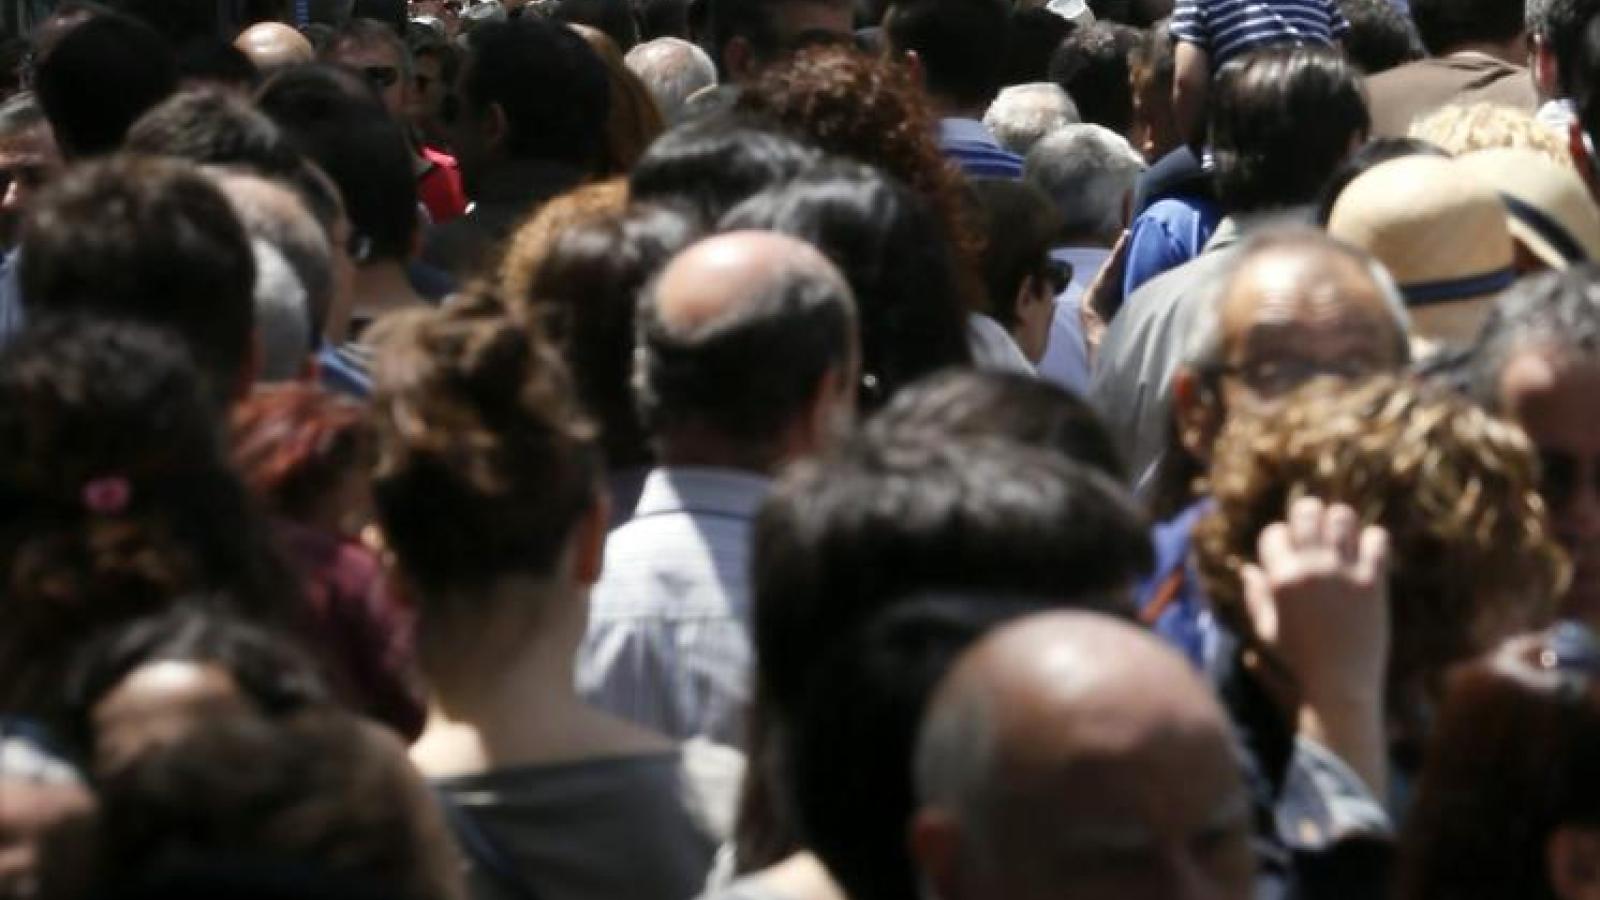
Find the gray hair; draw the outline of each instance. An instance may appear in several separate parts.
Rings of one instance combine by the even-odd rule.
[[[1035,82],[1008,87],[1002,90],[985,113],[983,121],[1002,146],[1020,155],[1027,155],[1034,144],[1051,132],[1081,122],[1081,116],[1073,100],[1059,85],[1051,82]]]
[[[311,348],[311,333],[305,291],[284,255],[270,242],[256,238],[251,241],[256,267],[254,294],[254,317],[256,337],[261,351],[258,377],[261,382],[281,382],[293,380],[302,372]]]
[[[1026,156],[1024,178],[1039,186],[1054,202],[1063,220],[1063,233],[1071,235],[1084,235],[1105,240],[1112,239],[1126,225],[1125,202],[1145,166],[1144,160],[1123,137],[1110,130],[1096,124],[1076,124],[1059,129],[1042,138]]]
[[[1505,367],[1520,349],[1538,345],[1563,361],[1600,362],[1600,267],[1586,262],[1565,271],[1544,273],[1521,280],[1498,299],[1470,354],[1470,387],[1474,400],[1492,412],[1501,412],[1500,386]]]
[[[227,197],[249,235],[270,243],[290,265],[303,291],[309,339],[313,339],[322,333],[327,313],[332,304],[336,290],[333,257],[327,233],[297,193],[289,186],[249,173],[226,170],[213,170],[214,181]]]
[[[718,83],[716,68],[709,55],[693,43],[674,37],[662,37],[638,45],[629,51],[624,58],[625,65],[646,84],[668,122],[675,123],[683,120],[689,98],[699,92]]]

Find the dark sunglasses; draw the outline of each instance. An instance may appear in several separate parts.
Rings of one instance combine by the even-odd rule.
[[[389,88],[397,82],[400,76],[398,68],[390,66],[370,66],[360,69],[367,80],[380,90]]]

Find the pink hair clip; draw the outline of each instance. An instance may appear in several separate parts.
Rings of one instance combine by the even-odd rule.
[[[112,515],[119,514],[125,510],[131,497],[131,487],[126,478],[119,476],[103,476],[89,480],[83,487],[81,496],[84,506],[92,512],[104,515]]]

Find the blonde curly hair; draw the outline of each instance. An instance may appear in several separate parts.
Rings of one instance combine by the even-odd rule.
[[[1448,105],[1413,123],[1409,131],[1410,136],[1434,144],[1454,157],[1480,150],[1502,148],[1522,149],[1538,153],[1570,171],[1575,169],[1569,148],[1558,134],[1523,110],[1490,103]]]
[[[1209,485],[1215,506],[1196,527],[1196,567],[1218,615],[1260,652],[1260,647],[1243,605],[1239,568],[1255,559],[1258,537],[1297,498],[1309,496],[1350,505],[1364,522],[1386,527],[1391,539],[1390,598],[1393,621],[1388,690],[1391,715],[1410,699],[1436,696],[1443,670],[1494,645],[1500,638],[1549,622],[1568,576],[1568,561],[1555,541],[1537,485],[1537,455],[1523,432],[1452,394],[1411,379],[1383,376],[1357,383],[1320,378],[1271,405],[1235,412],[1215,447]]]

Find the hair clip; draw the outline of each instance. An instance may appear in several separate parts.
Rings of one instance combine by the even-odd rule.
[[[131,488],[127,479],[120,476],[104,476],[88,480],[83,487],[81,497],[84,506],[92,512],[104,515],[120,514],[126,509],[131,497]]]

